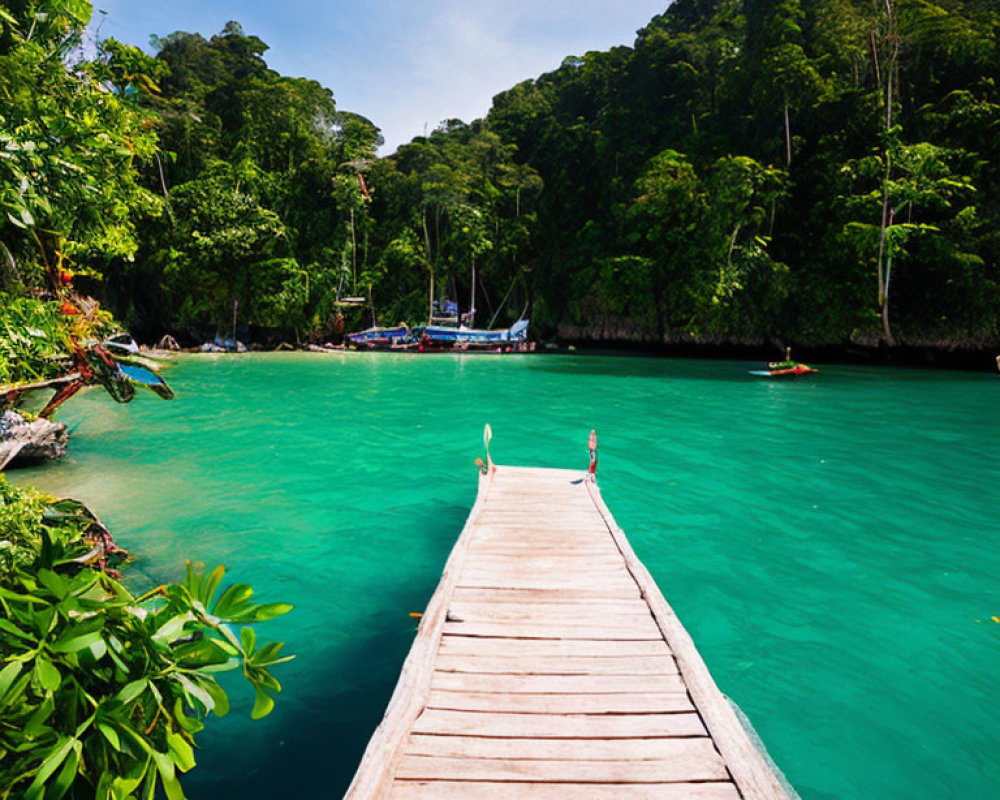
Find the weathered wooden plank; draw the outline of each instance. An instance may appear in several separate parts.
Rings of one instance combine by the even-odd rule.
[[[487,602],[474,603],[457,601],[451,603],[448,610],[449,620],[470,619],[518,620],[522,621],[555,619],[578,620],[585,624],[590,621],[617,620],[625,616],[635,616],[643,618],[652,618],[649,608],[643,600],[626,600],[615,603],[610,602],[570,603],[559,604],[523,602],[519,603]]]
[[[406,744],[405,753],[413,755],[507,759],[551,759],[592,761],[611,760],[673,760],[684,761],[703,760],[710,763],[723,763],[710,738],[704,737],[680,738],[598,739],[553,739],[472,737],[414,734]]]
[[[543,512],[560,511],[567,511],[572,513],[587,514],[592,513],[593,509],[592,504],[585,492],[569,497],[562,496],[558,490],[542,495],[531,494],[515,491],[502,491],[495,489],[490,494],[483,508],[484,512],[498,510],[506,512],[514,510],[538,510]]]
[[[543,655],[554,656],[658,656],[671,655],[668,646],[662,639],[646,640],[539,639],[489,638],[443,635],[438,655],[460,655],[464,654],[486,656],[492,655],[509,656]]]
[[[566,553],[571,551],[578,557],[603,557],[611,559],[618,558],[620,563],[621,558],[610,539],[606,541],[595,538],[583,540],[576,536],[571,541],[549,537],[532,542],[530,533],[523,533],[520,539],[496,537],[488,540],[478,540],[470,553],[476,557],[489,556],[547,558],[558,557],[567,558]]]
[[[539,623],[503,621],[497,622],[474,621],[454,622],[446,622],[442,632],[446,635],[535,639],[594,639],[617,640],[651,640],[662,641],[662,636],[654,623],[638,616],[614,625],[574,625],[554,623],[549,624]]]
[[[560,714],[588,714],[673,713],[695,710],[686,691],[663,693],[621,694],[526,694],[472,693],[436,690],[432,690],[428,702],[428,708],[503,713]]]
[[[572,549],[581,557],[591,556],[612,558],[616,557],[617,551],[602,543],[595,542],[569,545],[564,544],[542,543],[532,546],[524,546],[512,541],[504,541],[493,543],[477,543],[474,549],[470,549],[470,554],[479,557],[507,557],[514,558],[529,555],[542,558],[550,556],[562,556],[568,549]]]
[[[575,597],[613,597],[627,599],[641,596],[638,587],[632,582],[625,579],[601,581],[596,585],[589,585],[585,588],[576,586],[570,579],[559,580],[556,576],[548,577],[543,576],[531,577],[482,577],[461,575],[459,584],[460,588],[482,588],[502,590],[561,591]]]
[[[673,674],[678,670],[671,656],[578,657],[566,656],[498,656],[452,655],[440,654],[435,665],[439,671],[505,674],[600,675],[650,675]]]
[[[595,520],[592,511],[561,513],[557,510],[537,513],[529,510],[523,511],[515,509],[503,510],[483,510],[479,518],[484,526],[495,526],[499,525],[525,527],[532,529],[548,529],[550,525],[557,525],[578,532],[592,532],[600,535],[601,529]]]
[[[484,713],[430,709],[426,709],[414,723],[412,729],[413,733],[521,738],[597,738],[606,739],[621,738],[706,736],[705,729],[697,713],[643,714],[555,715]]]
[[[489,524],[477,519],[477,541],[483,542],[495,537],[509,537],[517,535],[529,537],[578,538],[580,531],[577,527],[563,525],[557,522],[547,526],[533,525],[517,525]],[[594,541],[604,542],[612,539],[606,530],[597,525],[587,525],[592,532]]]
[[[493,780],[544,782],[652,783],[721,780],[728,777],[721,760],[717,762],[684,762],[643,760],[635,761],[568,761],[558,760],[449,758],[432,756],[404,755],[396,771],[396,779]]]
[[[496,568],[523,568],[529,565],[536,570],[566,567],[576,569],[597,568],[615,570],[624,570],[625,566],[620,556],[613,551],[596,554],[576,554],[572,556],[565,555],[565,550],[571,549],[572,545],[566,544],[562,553],[553,551],[544,553],[537,549],[523,552],[487,553],[472,552],[465,569]]]
[[[487,587],[457,585],[453,591],[452,596],[456,601],[487,602],[492,598],[498,602],[532,602],[577,603],[603,599],[623,601],[638,599],[632,596],[624,597],[614,594],[609,594],[606,590],[577,587],[566,589]]]
[[[549,583],[565,584],[571,586],[578,582],[588,585],[623,585],[628,587],[635,583],[623,568],[602,566],[592,568],[567,566],[555,569],[533,568],[528,562],[506,566],[497,566],[473,567],[463,571],[463,581],[478,580],[525,581],[537,581]]]
[[[665,692],[684,691],[685,687],[678,674],[641,675],[595,674],[561,675],[529,674],[496,674],[434,671],[431,685],[433,689],[479,692],[515,693],[612,693]]]
[[[559,554],[544,554],[533,551],[513,553],[482,553],[470,550],[466,561],[465,570],[528,568],[540,571],[558,569],[609,571],[617,571],[624,570],[624,565],[617,551],[598,554],[590,554],[576,553],[571,555]]]
[[[400,781],[393,786],[390,800],[740,800],[740,796],[733,783],[647,784],[632,784],[531,783],[447,781]]]

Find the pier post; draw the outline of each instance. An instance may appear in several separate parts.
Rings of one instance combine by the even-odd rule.
[[[486,463],[487,471],[494,471],[495,467],[490,454],[489,447],[492,437],[492,430],[490,424],[486,423],[484,427],[483,436],[483,440],[486,453]]]
[[[588,473],[591,478],[591,480],[596,481],[597,462],[597,438],[596,431],[592,429],[590,433],[588,441],[589,461],[590,461],[589,466]]]

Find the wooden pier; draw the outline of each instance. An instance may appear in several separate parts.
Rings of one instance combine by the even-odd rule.
[[[592,472],[483,465],[478,496],[424,615],[384,719],[371,740],[344,800],[765,800],[787,800],[788,794],[754,745],[711,677],[695,647],[604,504],[595,481],[596,442],[592,434]]]

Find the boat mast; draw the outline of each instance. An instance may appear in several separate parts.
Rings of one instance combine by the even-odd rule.
[[[430,280],[429,303],[429,308],[428,325],[433,325],[434,309],[434,274],[433,267],[431,264],[430,271]]]
[[[471,259],[472,269],[472,278],[469,317],[469,323],[468,327],[474,327],[475,316],[476,276],[475,256],[473,255]]]

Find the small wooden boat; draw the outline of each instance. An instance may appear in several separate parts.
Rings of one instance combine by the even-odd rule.
[[[349,345],[357,349],[368,350],[379,350],[406,349],[410,338],[410,329],[405,324],[389,328],[377,326],[346,335]]]
[[[414,329],[414,338],[420,341],[420,351],[447,350],[497,350],[502,352],[512,349],[520,349],[520,345],[527,341],[528,320],[522,319],[513,324],[510,328],[493,330],[472,328],[463,326],[456,327],[436,325],[428,325]]]

